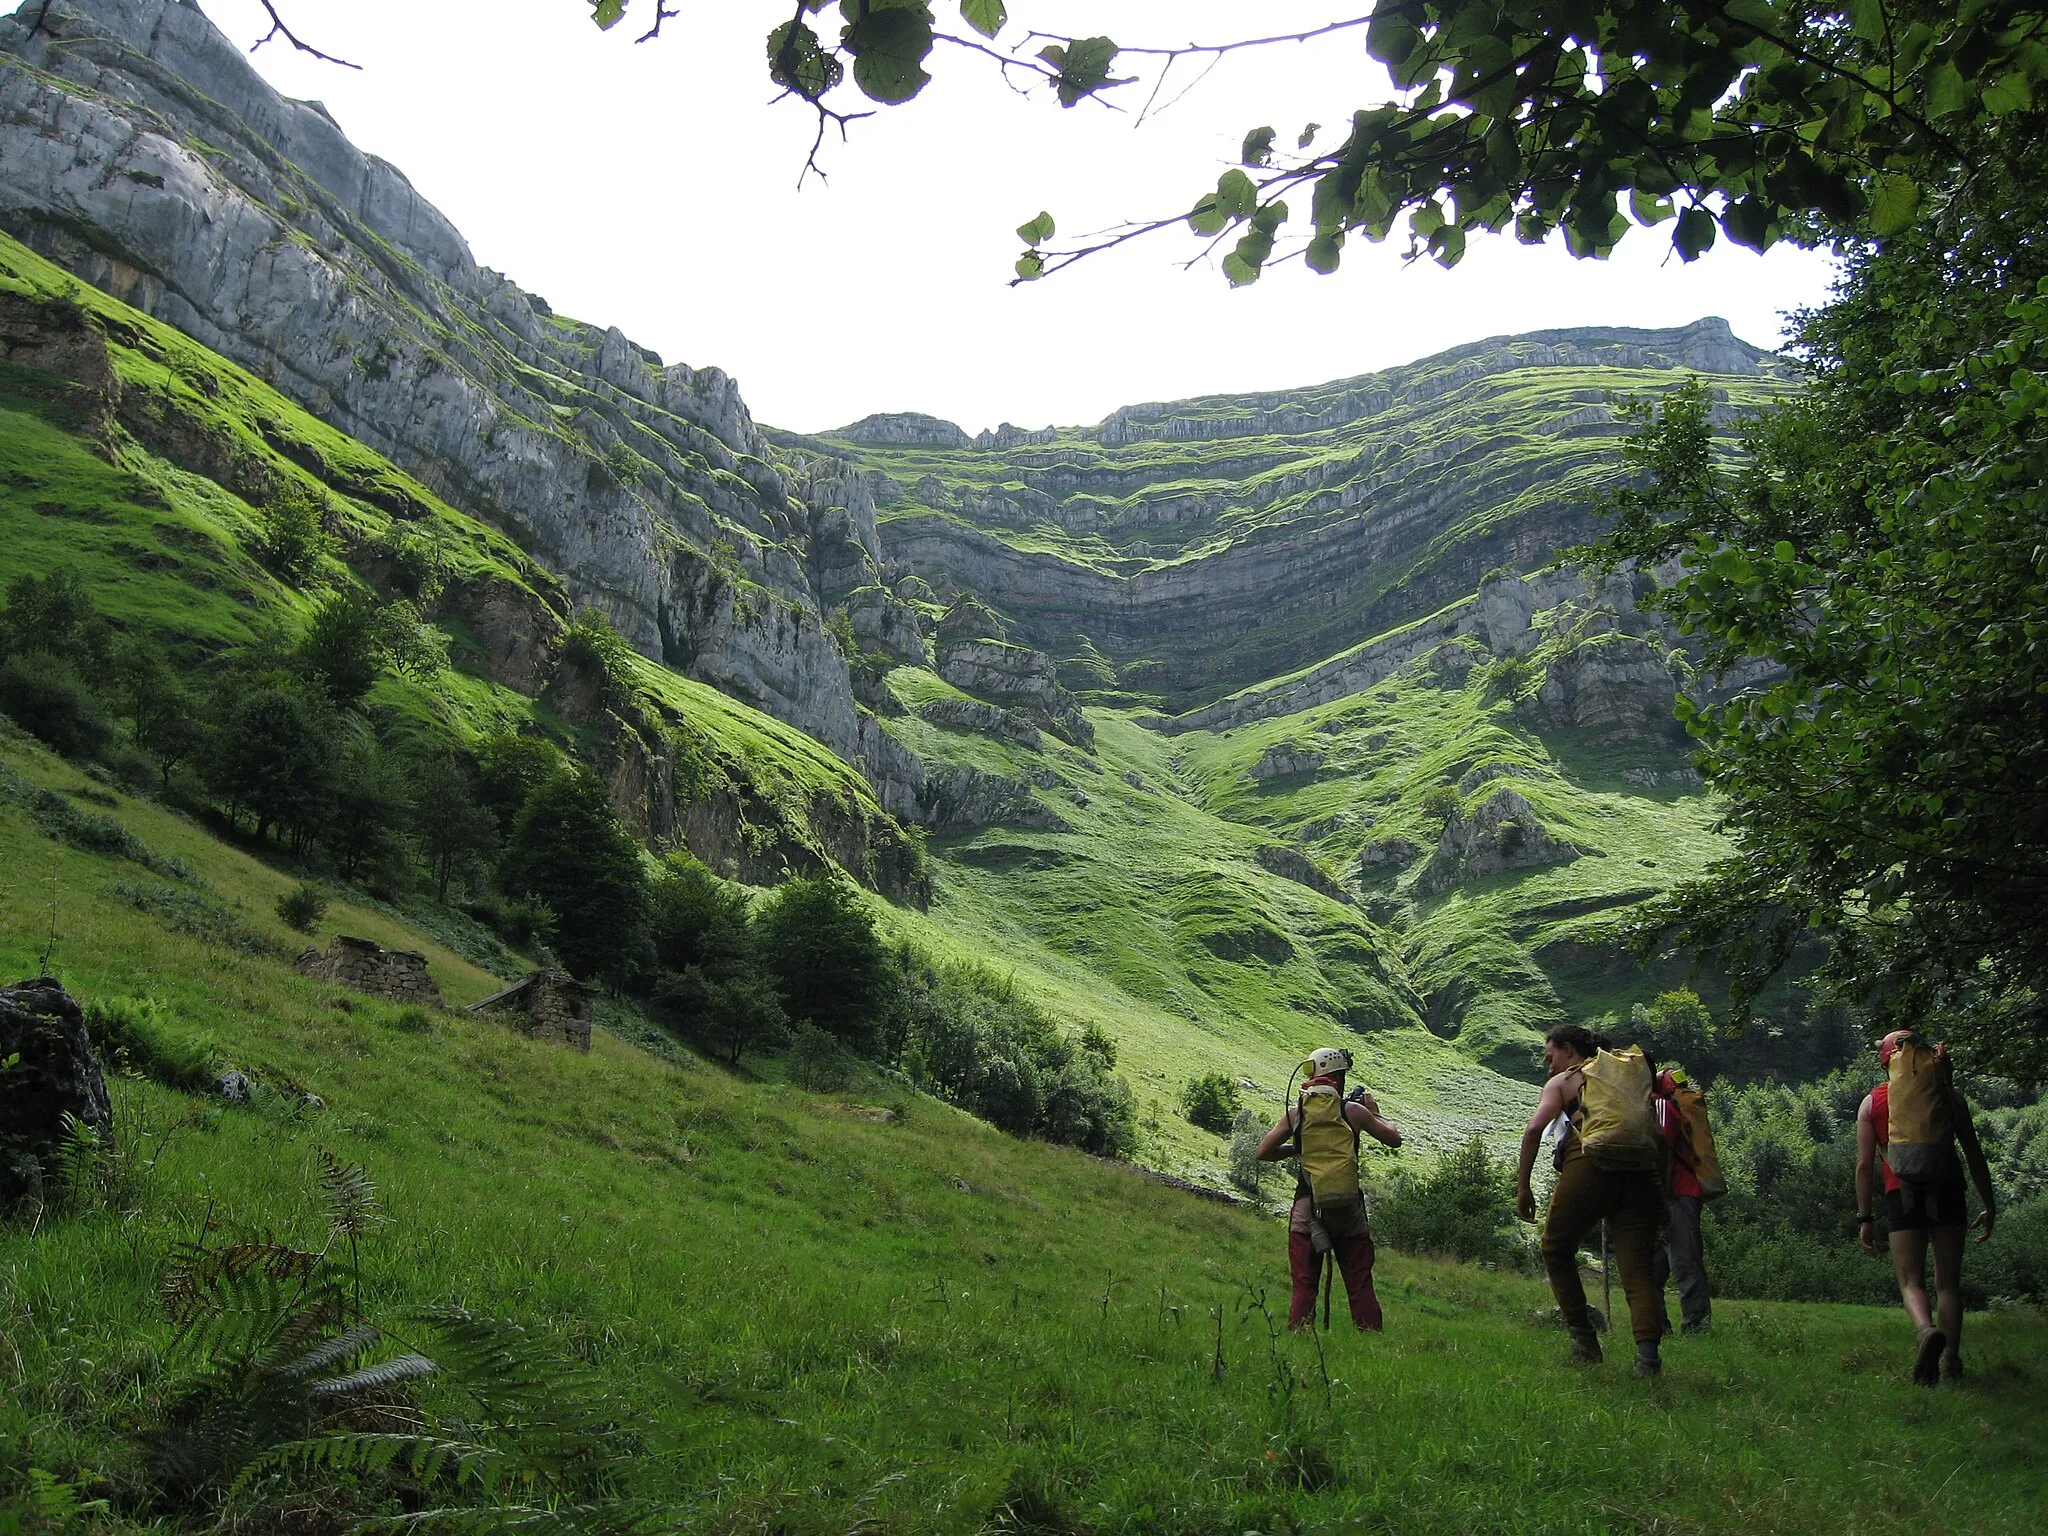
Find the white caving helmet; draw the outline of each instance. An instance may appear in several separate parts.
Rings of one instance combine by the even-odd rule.
[[[1312,1051],[1305,1064],[1313,1076],[1327,1076],[1349,1071],[1354,1063],[1350,1051],[1340,1047],[1325,1047]]]

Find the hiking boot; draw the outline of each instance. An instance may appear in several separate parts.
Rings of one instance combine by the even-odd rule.
[[[1600,1365],[1603,1360],[1603,1352],[1596,1333],[1589,1329],[1571,1329],[1568,1363],[1578,1365]]]
[[[1639,1352],[1634,1362],[1634,1375],[1639,1378],[1655,1378],[1661,1376],[1662,1366],[1659,1354]]]
[[[1920,1331],[1912,1375],[1913,1384],[1929,1387],[1937,1385],[1939,1363],[1946,1346],[1946,1337],[1938,1328],[1927,1327]]]

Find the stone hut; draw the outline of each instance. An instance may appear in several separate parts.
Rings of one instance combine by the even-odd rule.
[[[401,1003],[440,1008],[443,1003],[438,986],[429,973],[426,956],[414,951],[387,951],[371,940],[337,934],[325,952],[310,948],[300,954],[296,967],[306,975],[346,987],[351,990]]]
[[[519,1015],[514,1024],[533,1039],[564,1045],[586,1053],[590,1050],[593,1009],[598,990],[556,969],[541,970],[468,1008],[469,1013],[501,1012]]]

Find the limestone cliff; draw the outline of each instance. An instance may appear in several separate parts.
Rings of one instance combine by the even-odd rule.
[[[805,482],[774,458],[727,374],[663,361],[619,332],[565,319],[501,275],[476,265],[460,234],[389,165],[356,149],[318,105],[281,99],[195,6],[163,0],[39,1],[0,25],[0,227],[99,287],[170,323],[258,374],[329,423],[383,453],[448,500],[506,529],[563,580],[574,603],[600,606],[636,648],[786,720],[857,761],[861,738],[845,659],[826,633],[808,565],[815,517],[839,503],[855,552],[873,552],[872,508],[845,481]],[[843,586],[875,581],[872,565],[833,575]]]

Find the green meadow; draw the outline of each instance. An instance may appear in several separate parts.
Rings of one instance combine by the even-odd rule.
[[[404,1342],[414,1308],[450,1303],[513,1320],[588,1373],[637,1446],[620,1486],[688,1530],[798,1532],[2036,1531],[2048,1502],[2042,1317],[2020,1308],[1970,1318],[1967,1386],[1931,1394],[1905,1384],[1906,1325],[1891,1309],[1722,1302],[1712,1336],[1673,1342],[1661,1381],[1633,1380],[1623,1346],[1601,1369],[1568,1369],[1540,1280],[1383,1254],[1384,1336],[1330,1335],[1285,1336],[1283,1229],[1267,1215],[1167,1188],[1139,1170],[1003,1135],[881,1076],[824,1094],[628,1042],[645,1028],[615,1013],[587,1057],[537,1044],[486,1018],[352,999],[294,973],[272,903],[290,878],[159,807],[118,794],[12,737],[0,817],[0,973],[32,975],[55,933],[50,965],[87,1005],[147,1006],[159,1032],[271,1086],[245,1106],[175,1091],[130,1073],[112,1079],[121,1164],[105,1195],[0,1232],[0,1473],[17,1483],[32,1467],[106,1507],[9,1529],[166,1529],[193,1522],[143,1501],[139,1441],[189,1373],[155,1293],[176,1243],[263,1235],[320,1241],[319,1155],[360,1164],[377,1187],[382,1219],[362,1240],[363,1310]],[[494,988],[471,937],[374,908],[336,906],[329,924],[422,949],[452,1005]],[[374,1486],[265,1503],[260,1484],[222,1515],[234,1530],[328,1530],[340,1510],[375,1513]],[[128,831],[127,856],[84,849],[31,786]],[[129,892],[174,886],[226,916],[200,939],[171,904],[142,911]]]

